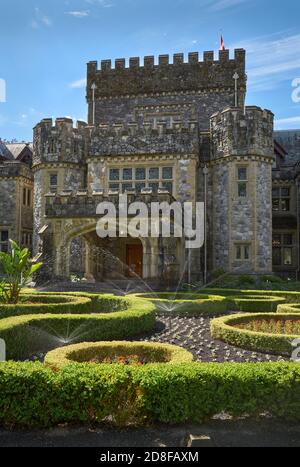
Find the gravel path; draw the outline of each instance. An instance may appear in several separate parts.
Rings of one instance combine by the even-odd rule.
[[[139,341],[168,343],[180,346],[191,352],[194,356],[195,361],[202,362],[216,362],[220,363],[227,362],[250,362],[254,363],[263,362],[290,361],[288,358],[251,351],[232,346],[212,338],[210,332],[210,325],[211,317],[194,317],[190,318],[173,316],[175,317],[160,315],[157,318],[156,328],[153,333],[141,336],[130,340]],[[28,358],[31,361],[44,361],[45,353],[39,353]]]
[[[155,332],[150,336],[145,336],[139,339],[151,342],[169,343],[183,347],[190,351],[194,356],[195,361],[204,362],[255,362],[265,362],[284,361],[289,360],[288,358],[249,351],[226,344],[218,340],[212,338],[210,332],[210,322],[212,318],[208,318],[200,317],[196,318],[176,317],[171,318],[163,315],[158,317],[157,328]]]

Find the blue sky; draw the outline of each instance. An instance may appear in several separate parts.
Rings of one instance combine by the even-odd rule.
[[[6,82],[6,102],[0,102],[0,137],[4,139],[32,140],[32,127],[42,118],[68,116],[78,119],[86,119],[86,110],[84,82],[87,62],[93,60],[183,52],[218,49],[220,32],[222,28],[226,48],[243,47],[247,49],[247,69],[249,78],[247,103],[269,108],[276,114],[276,127],[281,129],[300,128],[300,99],[292,99],[292,92],[300,97],[300,55],[300,1],[293,0],[192,0],[0,0],[0,53],[1,57],[0,78]]]

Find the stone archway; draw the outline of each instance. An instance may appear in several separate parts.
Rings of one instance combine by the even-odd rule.
[[[71,254],[70,247],[75,238],[82,239],[85,245],[84,260],[84,274],[87,279],[103,281],[109,276],[109,279],[124,279],[129,277],[126,253],[128,245],[141,245],[142,253],[142,268],[140,276],[144,279],[158,278],[158,239],[154,238],[134,238],[128,237],[124,238],[100,239],[96,233],[96,219],[73,220],[69,219],[68,220],[56,222],[52,227],[54,240],[53,245],[55,261],[55,276],[70,279],[70,272]],[[109,273],[107,263],[111,269]],[[105,256],[107,261],[102,261]]]

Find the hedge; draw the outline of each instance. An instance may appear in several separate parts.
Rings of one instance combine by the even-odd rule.
[[[155,304],[157,312],[167,315],[169,314],[176,315],[194,316],[203,315],[207,315],[211,316],[227,312],[228,307],[228,303],[225,297],[208,295],[183,293],[174,294],[166,292],[167,293],[136,294],[135,296],[140,298],[149,300]],[[178,297],[175,299],[172,297]]]
[[[299,315],[295,314],[265,314],[262,313],[258,314],[243,314],[231,315],[215,319],[211,321],[211,334],[213,338],[224,341],[229,344],[246,349],[268,353],[291,356],[294,349],[292,343],[295,339],[299,339],[299,335],[276,334],[251,331],[246,329],[241,329],[233,326],[249,322],[251,320],[268,320],[272,319],[291,320],[295,319],[299,321]]]
[[[289,291],[263,290],[252,290],[232,289],[210,288],[204,288],[199,292],[202,293],[215,294],[220,295],[226,297],[245,295],[251,296],[256,295],[263,296],[268,297],[268,296],[285,298],[286,302],[293,303],[300,302],[300,292],[293,291]]]
[[[46,355],[45,360],[45,365],[55,370],[57,370],[72,363],[84,363],[96,357],[102,360],[106,357],[110,357],[136,355],[147,359],[147,363],[157,363],[159,362],[169,364],[189,363],[193,361],[193,355],[186,350],[180,347],[168,344],[141,342],[114,342],[82,343],[78,344],[56,349]]]
[[[155,325],[155,306],[149,302],[135,298],[130,300],[125,300],[127,307],[124,311],[112,312],[108,314],[104,313],[86,314],[41,314],[11,317],[0,320],[0,338],[4,339],[7,347],[7,357],[11,359],[23,359],[35,352],[46,351],[54,348],[66,343],[72,343],[86,341],[116,340],[125,339],[142,333],[151,331]]]
[[[80,313],[88,313],[93,311],[93,303],[89,297],[80,296],[64,295],[32,294],[22,294],[20,303],[12,305],[10,304],[0,304],[0,318],[25,315],[37,313]]]
[[[260,312],[265,313],[269,313],[276,312],[278,305],[279,305],[285,302],[285,298],[281,297],[268,296],[256,295],[243,295],[239,296],[227,297],[229,311],[251,312],[258,313]]]
[[[66,423],[75,424],[109,422],[123,427],[130,424],[163,423],[201,423],[220,413],[227,413],[235,417],[246,416],[256,417],[266,412],[275,417],[300,422],[300,365],[291,363],[247,364],[204,364],[194,363],[182,365],[155,364],[138,367],[119,365],[92,365],[80,364],[67,366],[57,373],[38,363],[1,363],[0,368],[0,423],[11,428],[44,428]]]
[[[300,313],[300,304],[298,303],[294,304],[282,304],[278,306],[277,312],[280,313]]]
[[[187,315],[191,316],[204,315],[212,316],[225,313],[229,311],[258,312],[276,312],[277,306],[285,302],[285,298],[281,297],[256,295],[245,294],[240,291],[240,295],[235,296],[231,295],[226,296],[206,295],[191,293],[152,293],[136,294],[135,296],[149,300],[156,305],[157,311],[166,314]]]

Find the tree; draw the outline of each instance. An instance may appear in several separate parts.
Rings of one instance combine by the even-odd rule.
[[[32,259],[30,259],[30,253],[28,248],[22,249],[15,241],[10,240],[11,251],[8,253],[0,252],[0,266],[5,278],[0,284],[0,301],[7,304],[17,304],[19,300],[21,289],[29,284],[32,280],[33,274],[39,270],[43,263],[34,263]]]

